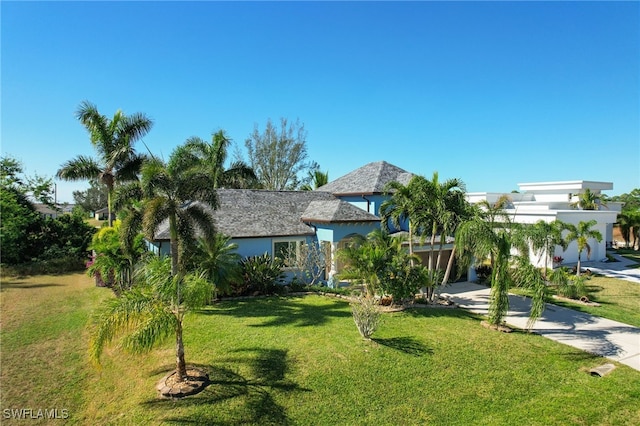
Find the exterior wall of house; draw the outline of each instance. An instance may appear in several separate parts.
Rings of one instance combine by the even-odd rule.
[[[380,208],[381,204],[388,198],[388,196],[382,195],[364,195],[344,196],[336,195],[336,197],[353,205],[363,210],[368,212],[379,216]]]

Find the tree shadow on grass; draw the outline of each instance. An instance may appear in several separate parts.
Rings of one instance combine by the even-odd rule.
[[[348,306],[348,302],[337,300],[326,300],[319,304],[306,302],[304,297],[281,298],[272,297],[268,298],[258,298],[240,301],[223,301],[209,308],[198,311],[199,314],[229,316],[239,318],[249,318],[264,319],[262,323],[249,325],[253,327],[275,327],[285,325],[293,325],[302,327],[309,326],[316,326],[325,324],[332,318],[343,318],[351,316]]]
[[[415,338],[410,336],[404,336],[406,337],[384,338],[372,338],[372,340],[378,344],[397,350],[404,353],[418,357],[426,355],[433,355],[433,349],[427,348],[422,342]]]
[[[169,423],[184,424],[219,425],[266,424],[288,425],[292,423],[284,407],[277,403],[276,395],[286,393],[311,391],[286,378],[286,374],[292,366],[286,350],[258,348],[244,348],[232,352],[232,356],[220,361],[220,365],[188,364],[206,371],[209,375],[209,385],[199,394],[181,399],[156,399],[145,401],[143,405],[168,415],[161,420]],[[245,375],[233,370],[229,366],[245,364],[250,371]],[[168,366],[150,373],[154,376],[173,368]],[[189,413],[181,415],[171,414],[178,408]]]
[[[49,287],[61,287],[65,286],[61,284],[49,283],[23,283],[11,281],[7,282],[3,282],[0,286],[0,292],[9,289],[35,289]]]

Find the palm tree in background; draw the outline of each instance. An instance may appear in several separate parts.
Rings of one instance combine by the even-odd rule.
[[[598,223],[594,220],[588,221],[580,221],[577,226],[573,224],[567,223],[564,224],[564,228],[569,231],[565,237],[565,241],[567,245],[574,241],[577,243],[578,253],[578,258],[576,275],[580,277],[581,269],[581,257],[582,253],[586,248],[587,254],[587,258],[589,258],[591,253],[591,247],[588,243],[588,239],[594,239],[599,242],[602,241],[602,235],[599,231],[590,229]]]
[[[328,172],[323,172],[318,169],[313,170],[308,172],[308,178],[310,183],[306,183],[300,187],[301,190],[305,190],[309,191],[320,188],[320,187],[325,185],[329,183],[329,176]]]
[[[227,159],[228,151],[231,141],[226,135],[223,129],[213,134],[211,142],[209,143],[198,137],[192,137],[187,140],[181,149],[181,160],[183,163],[181,167],[188,168],[195,167],[204,172],[210,173],[214,182],[214,188],[257,188],[260,186],[254,170],[243,161],[235,161],[231,163],[229,168],[225,169],[224,165]]]
[[[127,116],[119,109],[111,119],[99,113],[96,105],[84,100],[76,112],[76,117],[89,133],[91,142],[97,153],[97,159],[81,155],[64,163],[57,172],[57,177],[64,180],[71,181],[95,179],[106,187],[108,192],[108,224],[112,227],[112,203],[111,199],[115,187],[117,183],[136,179],[145,157],[136,153],[133,147],[134,143],[146,135],[154,123],[142,113],[137,113]]]
[[[578,208],[582,210],[599,210],[600,206],[607,207],[607,200],[605,195],[599,194],[593,192],[587,187],[584,192],[578,194],[578,200],[570,204],[574,208]]]

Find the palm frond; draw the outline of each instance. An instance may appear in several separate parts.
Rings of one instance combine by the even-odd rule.
[[[102,171],[102,167],[95,159],[85,156],[79,156],[74,159],[65,162],[57,172],[56,175],[59,179],[70,181],[85,180],[97,179]]]

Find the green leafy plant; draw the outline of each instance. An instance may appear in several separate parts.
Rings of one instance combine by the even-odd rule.
[[[266,294],[274,291],[279,282],[284,279],[283,270],[285,265],[283,260],[279,258],[272,258],[267,252],[262,255],[244,258],[240,263],[242,271],[242,280],[239,285],[235,285],[233,293],[238,295],[255,293]]]

